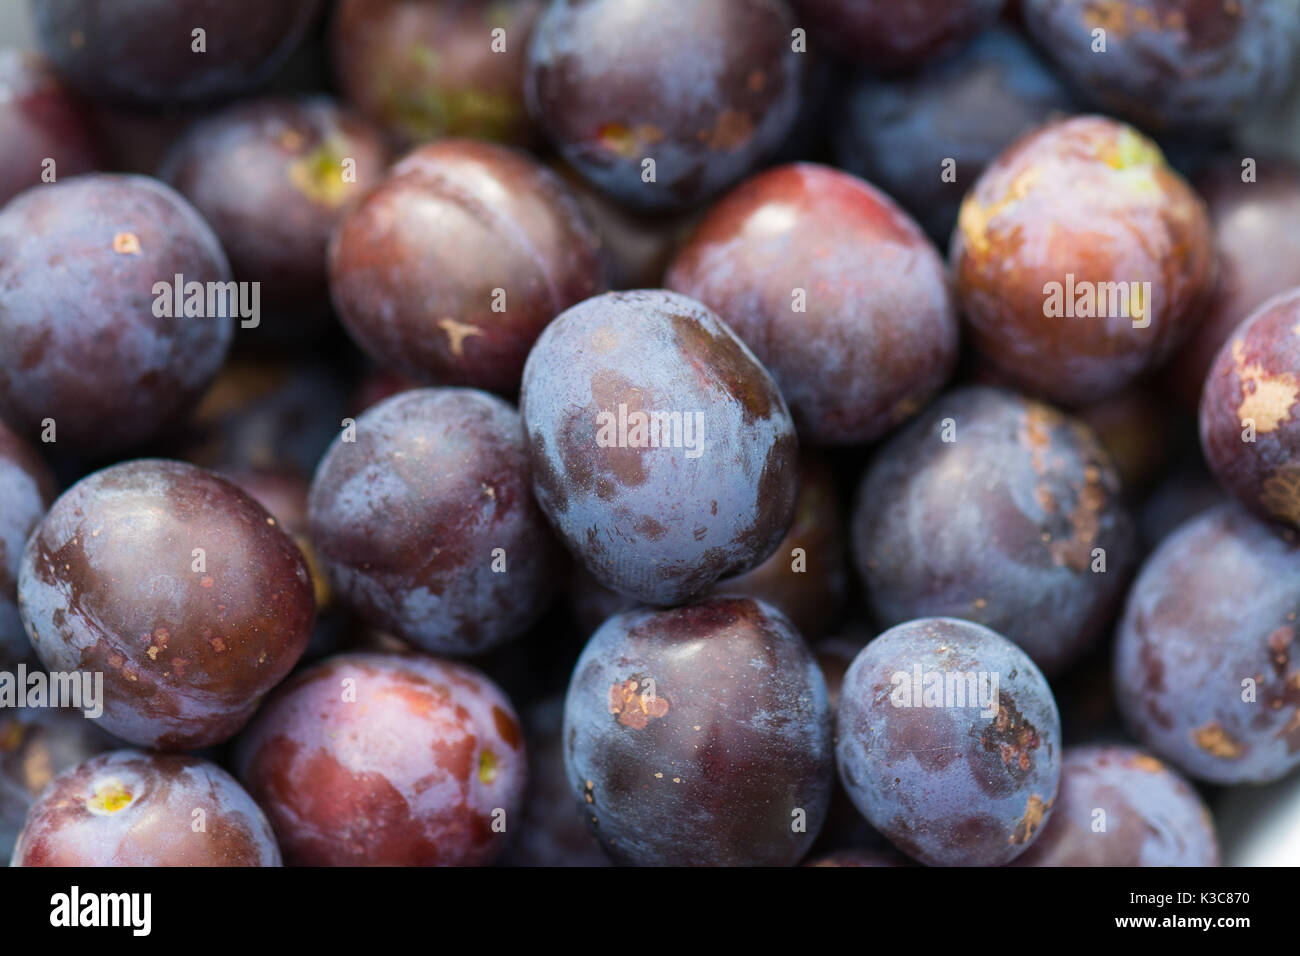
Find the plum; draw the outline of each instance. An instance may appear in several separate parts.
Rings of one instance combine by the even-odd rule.
[[[713,207],[670,265],[666,285],[707,305],[724,319],[772,373],[793,414],[801,439],[810,444],[859,444],[874,439],[918,412],[951,376],[957,360],[958,322],[944,261],[918,227],[891,199],[848,174],[815,164],[793,164],[772,169],[747,180]]]
[[[900,851],[929,866],[989,866],[1006,864],[1030,847],[1052,815],[1060,775],[1061,735],[1058,708],[1046,680],[1028,657],[1006,638],[976,623],[949,618],[922,618],[893,627],[870,642],[855,659],[844,678],[837,711],[836,754],[840,777],[855,805]]]
[[[280,852],[264,813],[232,777],[213,763],[188,755],[147,753],[131,750],[117,750],[91,758],[57,775],[29,812],[13,853],[13,866],[97,867],[110,866],[178,867],[183,866],[224,867],[281,866]]]
[[[522,732],[511,704],[496,686],[471,667],[422,655],[350,654],[333,657],[281,686],[236,743],[234,762],[236,773],[267,812],[289,865],[486,865],[499,856],[520,816],[527,767]]]
[[[565,702],[563,739],[570,792],[605,851],[617,862],[644,865],[793,865],[804,855],[822,823],[830,793],[832,763],[830,713],[823,679],[810,652],[782,614],[754,599],[717,597],[678,609],[633,611],[612,617],[593,636],[576,664]]]
[[[537,620],[552,596],[559,549],[531,495],[531,471],[519,414],[505,400],[471,389],[439,388],[404,391],[367,411],[356,421],[354,441],[346,432],[335,441],[317,469],[307,507],[312,541],[339,600],[372,624],[430,651],[451,654],[475,654],[521,634]]]
[[[132,744],[164,750],[194,749],[229,739],[247,721],[265,694],[287,675],[302,654],[313,625],[315,609],[310,573],[301,552],[272,516],[235,485],[203,469],[178,462],[142,459],[112,466],[80,480],[57,500],[29,538],[19,576],[19,606],[29,637],[42,663],[50,670],[103,673],[103,727]]]
[[[630,206],[656,210],[682,209],[706,200],[731,185],[782,144],[798,115],[803,82],[803,56],[794,49],[796,22],[785,0],[702,0],[666,5],[645,0],[554,0],[540,19],[532,37],[525,77],[527,105],[564,158],[600,189]]]
[[[219,370],[234,333],[229,298],[211,294],[231,279],[228,262],[212,229],[182,197],[161,182],[138,176],[91,174],[29,189],[0,210],[0,392],[0,417],[29,438],[43,431],[85,455],[117,452],[156,436],[188,412]],[[189,293],[176,285],[178,275],[184,288],[198,282],[207,294],[183,301],[203,303],[197,312],[174,309],[175,298]]]
[[[349,334],[379,364],[423,383],[481,388],[508,395],[515,393],[527,353],[542,329],[564,309],[606,288],[605,261],[598,237],[570,191],[556,175],[526,155],[496,145],[465,140],[442,140],[417,149],[399,162],[341,221],[329,249],[329,275],[333,302]]]
[[[567,310],[542,333],[525,366],[521,403],[537,500],[567,546],[602,585],[649,604],[674,605],[705,594],[717,580],[752,569],[772,554],[793,520],[798,482],[798,448],[793,423],[776,385],[752,353],[716,315],[696,301],[668,291],[651,291],[603,294]]]

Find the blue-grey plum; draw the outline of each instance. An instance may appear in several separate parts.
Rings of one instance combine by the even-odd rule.
[[[1050,677],[1061,673],[1099,637],[1120,603],[1135,557],[1136,531],[1120,496],[1120,481],[1105,451],[1089,427],[1049,406],[1003,390],[977,386],[948,393],[881,449],[859,487],[852,528],[854,555],[872,606],[883,624],[892,625],[922,616],[952,616],[983,623],[1019,644]]]
[[[1281,97],[1288,89],[1300,60],[1300,6],[1292,0],[1089,0],[1022,0],[1021,11],[1027,28],[1065,76],[1102,109],[1123,116],[1152,130],[1212,128],[1232,125],[1249,112]]]
[[[308,516],[313,544],[337,597],[375,627],[386,630],[431,652],[473,654],[522,634],[545,610],[552,593],[559,549],[531,495],[530,467],[518,411],[500,398],[473,389],[433,388],[404,391],[365,412],[355,422],[355,435],[346,431],[336,439],[318,468],[309,497]]]
[[[1132,732],[1149,747],[1193,778],[1221,784],[1273,781],[1300,767],[1300,647],[1296,642],[1300,604],[1300,544],[1294,531],[1262,522],[1236,503],[1221,505],[1194,517],[1164,539],[1139,572],[1120,623],[1115,650],[1115,678],[1118,705]]]
[[[946,244],[956,222],[961,199],[983,169],[1020,136],[1057,113],[1072,112],[1072,98],[1047,65],[1018,34],[1004,27],[985,32],[960,53],[920,71],[883,79],[864,72],[850,82],[835,124],[834,153],[837,165],[870,181],[903,205],[938,243]]]
[[[564,312],[542,333],[525,366],[521,402],[538,501],[568,547],[601,584],[652,605],[678,604],[706,593],[718,579],[749,570],[771,555],[792,522],[798,487],[798,448],[791,416],[771,377],[741,340],[710,310],[688,297],[664,291],[640,291],[596,296]]]
[[[1147,751],[1125,745],[1067,747],[1062,760],[1059,795],[1051,816],[1035,843],[1013,862],[1018,866],[1117,866],[1130,867],[1217,866],[1219,858],[1215,829],[1208,809],[1196,790],[1180,775]]]
[[[841,780],[858,810],[901,851],[927,865],[992,866],[1008,863],[1031,845],[1049,819],[1057,794],[1061,756],[1061,731],[1057,705],[1043,675],[1017,646],[984,626],[951,618],[922,618],[894,627],[871,641],[856,658],[844,678],[837,709],[836,758]]]
[[[229,264],[211,228],[181,196],[161,183],[146,177],[92,173],[30,188],[0,209],[0,417],[29,439],[45,431],[63,448],[85,455],[120,451],[157,435],[191,408],[220,369],[233,336],[234,325],[224,286],[231,278]],[[191,297],[191,285],[203,291]]]

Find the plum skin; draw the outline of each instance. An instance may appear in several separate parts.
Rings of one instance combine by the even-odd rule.
[[[319,465],[308,500],[308,517],[314,548],[330,579],[333,593],[370,623],[432,652],[454,654],[478,653],[523,633],[544,611],[552,595],[560,551],[531,495],[531,470],[519,414],[505,400],[471,389],[439,388],[404,391],[363,413],[355,423],[355,442],[338,437]],[[497,570],[498,549],[504,552],[504,571]]]
[[[0,711],[0,861],[9,861],[28,810],[54,776],[103,751],[118,748],[121,744],[99,729],[96,722],[71,709],[20,707]]]
[[[187,412],[220,369],[233,335],[232,316],[156,317],[154,285],[183,274],[185,283],[230,281],[229,264],[211,228],[180,195],[156,180],[137,176],[91,174],[29,189],[0,210],[0,367],[0,417],[29,438],[53,418],[57,439],[88,455],[125,449],[156,435]]]
[[[527,770],[521,730],[512,706],[499,689],[474,668],[416,653],[403,655],[356,653],[336,656],[295,677],[278,690],[237,741],[233,765],[238,776],[268,814],[289,865],[487,865],[502,852],[511,826],[519,819]]]
[[[964,51],[915,73],[894,77],[878,77],[864,73],[851,80],[839,109],[833,143],[836,165],[869,181],[905,207],[936,241],[946,245],[956,221],[962,197],[987,165],[1024,133],[1050,119],[1054,113],[1072,113],[1073,101],[1059,80],[1022,37],[1002,26],[979,35]],[[955,163],[951,183],[941,174],[949,158]]]
[[[802,440],[814,444],[859,444],[873,440],[916,413],[950,377],[957,362],[958,322],[945,264],[921,230],[893,201],[865,182],[825,166],[803,163],[774,168],[747,180],[713,206],[669,267],[665,286],[703,302],[723,318],[771,372],[791,410]],[[803,290],[807,300],[802,311],[795,311],[795,290]]]
[[[1194,410],[1198,407],[1201,391],[1216,354],[1238,325],[1270,299],[1300,285],[1300,166],[1275,159],[1260,159],[1251,182],[1243,182],[1243,167],[1236,158],[1212,166],[1197,177],[1194,185],[1207,204],[1213,226],[1219,270],[1213,298],[1201,323],[1167,366],[1162,377],[1185,406]]]
[[[801,98],[803,56],[792,49],[792,31],[797,26],[785,0],[701,0],[675,5],[667,16],[658,4],[620,0],[555,0],[543,14],[533,33],[525,77],[525,93],[530,110],[565,159],[598,188],[627,205],[649,210],[683,209],[706,200],[744,176],[756,163],[779,147],[796,120]],[[654,181],[644,180],[646,158],[654,159]]]
[[[378,363],[424,384],[466,386],[511,395],[516,391],[527,354],[541,330],[562,310],[607,288],[606,266],[599,240],[578,203],[559,177],[530,157],[505,147],[465,140],[443,140],[420,147],[405,157],[347,213],[335,232],[328,253],[331,296],[342,323],[358,345]]]
[[[1098,638],[1122,599],[1136,551],[1136,530],[1120,496],[1120,482],[1109,457],[1089,427],[1049,406],[1006,391],[979,386],[949,392],[880,450],[859,486],[851,530],[854,557],[873,609],[882,624],[895,625],[917,617],[946,616],[978,621],[1018,644],[1050,677],[1060,674]],[[1094,570],[1097,548],[1105,552],[1105,571]],[[943,425],[951,419],[954,441],[944,441]]]
[[[982,625],[950,618],[920,618],[885,631],[862,650],[845,675],[836,715],[836,755],[841,780],[858,810],[900,850],[926,865],[990,866],[1008,863],[1034,842],[1052,811],[1060,775],[1061,739],[1059,712],[1046,680],[1020,648]],[[926,672],[991,674],[998,680],[998,714],[986,717],[979,706],[901,706],[894,703],[895,675],[912,677],[916,666]]]
[[[91,172],[100,162],[99,150],[83,106],[54,73],[46,59],[33,52],[7,49],[0,51],[0,141],[6,145],[0,153],[0,207],[23,190],[41,183],[46,158],[55,160],[55,173],[62,178]]]
[[[55,498],[55,477],[36,452],[0,421],[0,666],[32,657],[32,647],[24,632],[17,603],[17,584],[23,551],[28,537]]]
[[[1300,395],[1300,296],[1300,288],[1270,300],[1236,329],[1217,355],[1202,389],[1199,421],[1202,447],[1207,461],[1219,482],[1247,507],[1264,518],[1300,528],[1300,465],[1295,464],[1300,448],[1300,428],[1294,414]],[[1253,431],[1253,441],[1243,440],[1248,427]]]
[[[461,0],[433,3],[404,0],[344,0],[337,7],[331,27],[331,56],[344,98],[404,143],[421,143],[440,138],[463,137],[529,147],[538,138],[524,101],[523,78],[529,36],[544,6],[542,0],[509,0],[488,5]],[[494,50],[492,41],[494,29],[504,30],[505,51]]]
[[[641,609],[614,616],[594,634],[579,658],[566,695],[563,736],[568,783],[592,833],[616,862],[640,865],[793,865],[803,856],[820,828],[830,796],[832,755],[830,711],[822,676],[810,652],[783,614],[750,598],[709,598],[700,603],[670,610]],[[806,829],[800,833],[793,825],[798,809],[805,814]]]
[[[969,38],[995,21],[1006,0],[913,0],[904,4],[893,0],[795,0],[796,7],[812,28],[815,38],[822,40],[839,53],[874,71],[887,72],[905,70],[947,55]]]
[[[733,332],[706,307],[682,295],[656,290],[602,295],[567,310],[546,328],[530,355],[524,372],[521,401],[537,500],[566,545],[602,585],[649,604],[674,605],[705,594],[717,580],[749,570],[770,556],[793,520],[798,481],[797,441],[791,417],[771,377]],[[630,428],[623,448],[607,416],[617,417],[622,404],[629,413],[682,413],[681,447],[636,446]],[[685,423],[702,420],[694,450],[686,447]]]
[[[388,164],[388,150],[377,127],[322,96],[294,98],[270,98],[243,102],[194,123],[169,150],[159,175],[193,204],[215,230],[238,281],[260,281],[265,323],[290,318],[317,330],[328,317],[329,302],[326,254],[330,235],[350,204],[381,178]],[[344,180],[344,160],[351,160],[354,179]]]
[[[1023,0],[1021,10],[1027,29],[1065,77],[1087,94],[1098,107],[1157,131],[1213,130],[1238,123],[1243,114],[1282,97],[1296,74],[1296,62],[1300,57],[1300,11],[1288,0],[1113,0],[1102,5],[1086,0]],[[1105,28],[1107,48],[1102,56],[1094,48],[1096,29]]]
[[[229,774],[210,762],[186,755],[147,753],[130,750],[117,750],[94,757],[58,775],[30,809],[13,854],[13,866],[207,866],[212,867],[281,866],[281,858],[272,830],[260,808]]]
[[[247,92],[262,83],[291,54],[321,9],[321,0],[279,0],[273,4],[255,0],[223,0],[218,4],[176,0],[43,0],[33,4],[39,45],[64,77],[88,97],[131,105],[153,107],[218,101]],[[194,52],[194,29],[204,29],[205,51]]]
[[[1022,137],[983,172],[963,201],[950,252],[952,269],[974,348],[1019,388],[1061,403],[1079,404],[1107,398],[1163,364],[1192,332],[1213,290],[1215,271],[1212,230],[1203,201],[1167,163],[1154,143],[1130,127],[1105,117],[1079,116],[1050,123]],[[1110,313],[1109,299],[1129,315],[1079,316],[1064,312],[1071,280],[1076,294],[1091,289]],[[1150,303],[1123,299],[1122,289],[1140,289],[1150,281]],[[1052,315],[1051,284],[1058,286],[1063,315]]]
[[[1235,503],[1221,505],[1192,518],[1163,540],[1141,569],[1131,589],[1117,632],[1114,669],[1117,703],[1128,726],[1138,740],[1192,778],[1219,784],[1260,783],[1278,779],[1300,766],[1300,665],[1297,661],[1296,622],[1300,609],[1300,549],[1295,532],[1266,524]],[[1246,680],[1253,681],[1253,700],[1246,700]]]
[[[19,602],[24,624],[40,661],[50,670],[103,672],[103,727],[130,743],[162,750],[185,750],[214,744],[233,736],[249,718],[264,695],[290,672],[305,648],[315,617],[314,593],[307,564],[297,546],[265,510],[235,485],[202,469],[178,462],[142,459],[109,467],[81,480],[58,499],[34,531],[25,550],[19,578]],[[195,549],[202,549],[203,566],[197,571]]]
[[[1161,761],[1141,749],[1125,745],[1096,745],[1065,748],[1056,807],[1035,843],[1013,862],[1018,866],[1218,866],[1219,856],[1215,830],[1208,808],[1188,782]],[[1105,811],[1105,830],[1095,830],[1098,809]]]

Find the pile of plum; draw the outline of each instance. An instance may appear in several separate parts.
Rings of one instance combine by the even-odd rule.
[[[1139,866],[1300,863],[1300,5],[1293,0],[222,0],[41,0],[0,15],[0,856],[17,866],[558,865]],[[60,698],[74,684],[98,700]]]

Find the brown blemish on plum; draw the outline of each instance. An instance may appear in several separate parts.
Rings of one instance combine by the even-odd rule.
[[[653,696],[640,692],[640,684],[635,678],[623,681],[617,681],[610,688],[608,698],[609,712],[618,717],[618,723],[635,730],[645,729],[650,720],[664,717],[670,708],[667,699],[657,694]]]
[[[753,137],[756,127],[750,114],[734,110],[726,109],[720,113],[712,130],[701,131],[698,138],[711,149],[729,151],[743,148]]]
[[[1023,845],[1030,841],[1042,823],[1047,812],[1052,807],[1052,802],[1046,802],[1037,794],[1031,794],[1027,803],[1025,811],[1008,842],[1013,845]]]
[[[709,330],[701,320],[693,316],[673,314],[669,317],[681,353],[705,382],[716,382],[740,405],[746,424],[771,418],[776,393],[764,376],[758,374],[753,361],[746,355],[738,342],[724,332],[715,333]]]
[[[1244,747],[1235,739],[1216,721],[1211,721],[1193,732],[1194,741],[1197,747],[1217,758],[1224,759],[1238,759],[1245,753]]]
[[[1293,525],[1300,524],[1300,468],[1293,465],[1286,465],[1274,470],[1263,483],[1260,495],[1260,505],[1272,515]]]
[[[445,332],[447,336],[450,350],[455,358],[464,358],[464,340],[469,337],[484,335],[483,331],[478,327],[471,324],[462,323],[448,317],[438,321],[437,326]]]
[[[1258,363],[1247,363],[1244,344],[1238,339],[1232,344],[1232,353],[1236,374],[1241,384],[1242,398],[1237,410],[1238,421],[1254,420],[1257,433],[1264,434],[1277,430],[1280,424],[1290,419],[1291,410],[1300,398],[1300,386],[1294,376],[1288,373],[1273,375]]]
[[[988,251],[992,244],[989,235],[992,220],[1000,214],[1025,198],[1037,183],[1041,172],[1031,167],[1019,173],[1009,186],[1003,198],[987,205],[980,203],[973,189],[967,196],[960,207],[958,227],[967,244],[977,253],[982,255]]]
[[[518,722],[499,706],[493,704],[492,713],[494,725],[499,736],[513,749],[518,749],[522,741],[522,736]]]
[[[142,251],[138,236],[131,232],[122,232],[115,235],[112,242],[113,251],[120,255],[140,255]]]
[[[1030,772],[1034,767],[1033,751],[1040,747],[1041,739],[1037,730],[1015,706],[1014,700],[1007,693],[999,693],[999,706],[997,714],[980,736],[980,742],[986,752],[997,752],[1002,764],[1017,777]]]
[[[1134,753],[1127,758],[1125,762],[1127,766],[1150,774],[1159,774],[1165,772],[1165,766],[1160,760],[1147,754],[1139,753]]]

